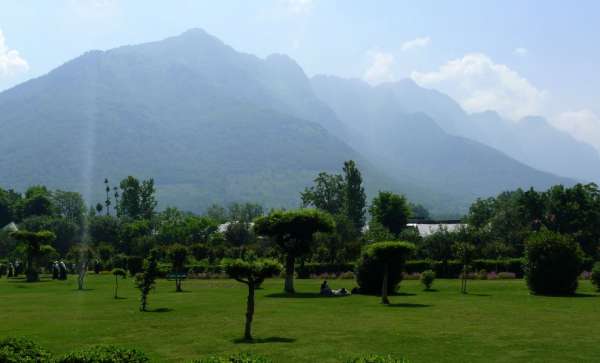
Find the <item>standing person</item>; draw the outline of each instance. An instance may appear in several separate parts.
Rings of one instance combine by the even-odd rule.
[[[67,278],[67,269],[65,264],[64,261],[61,260],[59,264],[59,279],[62,280],[66,280]]]
[[[59,265],[58,261],[54,261],[53,265],[52,266],[52,279],[55,280],[59,278]]]

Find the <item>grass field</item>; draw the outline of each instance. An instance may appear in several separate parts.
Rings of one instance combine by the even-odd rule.
[[[0,279],[0,336],[28,336],[56,354],[93,344],[117,344],[142,349],[156,362],[181,362],[208,355],[244,351],[256,352],[280,362],[335,362],[364,353],[390,354],[407,358],[412,362],[591,362],[600,360],[600,297],[588,281],[582,281],[577,298],[530,296],[522,280],[471,281],[468,295],[459,294],[459,280],[437,280],[434,285],[435,291],[424,292],[417,281],[403,281],[399,295],[391,296],[392,306],[381,306],[377,297],[359,295],[341,298],[323,298],[318,295],[320,280],[296,280],[298,295],[289,298],[281,293],[283,280],[268,280],[258,292],[254,331],[257,342],[252,344],[238,342],[243,330],[246,289],[244,285],[231,280],[193,280],[184,282],[185,293],[174,293],[174,282],[161,280],[149,300],[151,312],[138,312],[138,294],[131,279],[121,281],[120,294],[123,298],[116,300],[112,298],[113,276],[91,275],[87,280],[87,291],[77,291],[75,277],[65,282],[51,281],[29,284],[19,280]],[[334,288],[353,286],[353,280],[334,280],[329,283]]]

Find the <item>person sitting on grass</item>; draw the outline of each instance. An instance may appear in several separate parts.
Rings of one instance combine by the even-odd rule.
[[[326,296],[331,296],[333,293],[331,289],[328,284],[327,280],[325,280],[321,285],[320,290],[320,294]]]

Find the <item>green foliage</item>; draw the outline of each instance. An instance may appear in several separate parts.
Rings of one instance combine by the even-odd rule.
[[[289,293],[293,293],[294,263],[296,257],[307,254],[310,250],[313,244],[313,238],[316,232],[328,233],[333,231],[335,227],[334,220],[328,213],[313,209],[302,209],[293,211],[276,211],[271,213],[267,216],[256,218],[254,228],[256,234],[271,237],[286,256],[286,277],[284,290]]]
[[[344,180],[342,176],[338,174],[329,174],[321,171],[314,180],[314,186],[305,189],[301,194],[302,203],[304,207],[312,206],[316,208],[327,212],[331,214],[337,214],[342,212],[345,203],[344,200]]]
[[[183,245],[179,244],[173,244],[168,249],[168,257],[172,264],[173,272],[179,273],[184,272],[186,262],[188,257],[189,251],[187,247]]]
[[[410,212],[407,200],[404,196],[392,193],[393,192],[379,192],[379,194],[374,198],[369,210],[374,221],[383,226],[396,236],[398,236],[406,226]]]
[[[144,260],[142,257],[138,256],[128,256],[126,265],[130,275],[134,276],[143,270]]]
[[[265,357],[248,353],[241,353],[228,356],[213,356],[200,359],[193,361],[193,363],[272,363],[273,361]]]
[[[239,259],[226,261],[225,267],[225,271],[230,277],[246,284],[264,280],[265,278],[274,276],[280,273],[282,269],[282,267],[280,263],[274,260],[265,259],[253,261],[246,261]]]
[[[143,180],[140,184],[140,181],[132,176],[129,176],[120,182],[121,196],[118,208],[119,213],[130,218],[135,219],[143,218],[144,219],[150,219],[154,214],[154,210],[157,204],[155,197],[156,192],[153,179]]]
[[[596,287],[599,292],[600,290],[600,262],[596,262],[593,267],[591,274],[591,279],[593,283]]]
[[[34,282],[39,280],[39,260],[42,255],[42,245],[52,244],[56,237],[52,232],[48,231],[32,232],[24,230],[20,230],[11,233],[12,238],[24,243],[25,243],[25,253],[27,257],[27,265],[26,276],[28,282]]]
[[[158,265],[158,252],[155,250],[151,250],[150,255],[146,261],[144,271],[135,275],[135,282],[136,286],[140,291],[141,295],[140,302],[140,311],[146,311],[148,302],[148,295],[155,286],[155,281],[159,274]]]
[[[118,277],[125,278],[127,274],[125,270],[121,268],[114,268],[111,272],[114,276]]]
[[[571,237],[547,230],[542,230],[531,235],[526,242],[525,247],[525,269],[527,285],[533,293],[537,294],[560,295],[571,295],[575,293],[578,285],[578,278],[581,268],[583,255],[579,246]]]
[[[360,288],[361,293],[370,294],[381,294],[382,290],[382,283],[386,266],[388,271],[388,281],[387,288],[390,293],[396,291],[398,285],[402,279],[402,274],[405,262],[415,248],[413,244],[406,242],[378,242],[366,246],[361,256],[357,265],[356,274],[357,282]]]
[[[356,231],[361,231],[365,224],[366,206],[366,195],[362,183],[362,176],[354,161],[350,160],[344,162],[343,173],[344,173],[343,196],[344,196],[343,201],[344,203],[343,207],[345,215],[352,223]]]
[[[254,229],[257,234],[270,237],[274,239],[284,253],[298,256],[307,253],[310,249],[313,239],[313,235],[317,232],[329,232],[333,231],[335,224],[333,218],[325,212],[313,209],[301,209],[290,211],[277,211],[273,212],[267,216],[257,218],[255,221]]]
[[[421,273],[420,282],[424,285],[426,290],[430,290],[431,286],[432,286],[436,276],[434,271],[432,270],[426,270]]]
[[[130,349],[113,346],[98,345],[68,353],[56,360],[56,363],[146,363],[150,361],[148,357],[141,351],[134,349]]]
[[[391,356],[373,355],[366,356],[360,357],[347,360],[346,363],[409,363],[409,360],[402,358],[395,358]]]
[[[8,337],[0,340],[0,362],[5,363],[48,363],[52,362],[50,353],[45,350],[32,341],[26,338]]]

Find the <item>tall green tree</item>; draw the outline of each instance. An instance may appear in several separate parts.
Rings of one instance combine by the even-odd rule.
[[[386,228],[397,237],[406,226],[410,214],[410,210],[407,201],[405,197],[391,192],[379,192],[379,194],[375,197],[369,210],[372,216],[373,220]]]
[[[316,208],[327,212],[333,215],[343,212],[344,206],[345,190],[344,179],[341,175],[322,172],[314,179],[314,186],[305,189],[304,192],[301,192],[301,196],[303,207],[307,207],[312,206]]]
[[[284,291],[287,293],[294,293],[294,265],[296,258],[308,254],[312,247],[314,234],[318,232],[332,232],[335,226],[333,219],[328,213],[313,209],[303,209],[291,211],[277,211],[263,217],[259,217],[255,222],[255,232],[259,235],[271,237],[275,242],[285,256],[285,267],[286,273]]]
[[[119,200],[119,213],[124,215],[133,219],[150,219],[154,214],[157,203],[155,196],[155,192],[156,192],[153,179],[144,180],[141,182],[137,179],[131,176],[127,177],[120,182],[121,196]]]
[[[344,211],[349,220],[354,224],[356,230],[361,231],[365,224],[366,208],[366,195],[362,183],[362,176],[354,161],[350,160],[344,163],[343,171],[344,175],[343,192]]]

